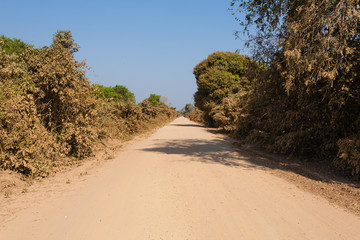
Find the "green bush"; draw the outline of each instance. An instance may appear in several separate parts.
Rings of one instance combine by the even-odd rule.
[[[0,35],[0,42],[2,42],[2,48],[5,53],[10,54],[18,54],[24,50],[27,47],[32,46],[30,45],[25,43],[20,40],[15,38],[13,39],[8,38],[3,35]]]
[[[135,102],[135,97],[134,93],[130,92],[125,86],[117,85],[113,87],[107,87],[100,85],[94,85],[97,89],[97,95],[104,100],[115,102],[121,102],[125,103],[129,101],[136,103]]]
[[[152,106],[156,106],[160,104],[160,100],[161,96],[159,95],[154,94],[150,94],[149,98],[147,99],[150,103]]]

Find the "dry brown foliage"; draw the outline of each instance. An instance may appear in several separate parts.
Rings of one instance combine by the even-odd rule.
[[[189,113],[185,114],[185,117],[189,118],[192,121],[204,124],[206,124],[205,119],[204,121],[205,117],[205,113],[202,111],[198,109],[196,109],[196,110]]]
[[[30,177],[45,177],[50,173],[53,167],[66,164],[65,157],[70,158],[76,161],[94,154],[95,146],[102,140],[110,137],[123,139],[130,135],[135,134],[164,123],[177,116],[177,112],[163,104],[154,107],[146,101],[137,105],[133,102],[123,103],[115,103],[96,98],[95,88],[90,83],[85,74],[86,66],[85,62],[77,62],[72,54],[78,50],[69,31],[59,31],[54,37],[53,45],[39,49],[28,46],[15,54],[6,53],[3,49],[4,43],[0,43],[0,168],[13,170]]]
[[[37,109],[33,95],[27,93],[27,90],[34,89],[31,80],[15,61],[17,57],[8,55],[0,49],[0,80],[1,78],[0,87],[0,164],[1,168],[15,170],[26,175],[35,177],[40,176],[46,176],[53,165],[59,158],[61,154],[60,146],[54,139],[50,132],[48,132],[41,122],[41,118],[37,111]]]
[[[103,138],[109,137],[126,138],[130,135],[141,133],[154,126],[161,125],[177,117],[178,115],[174,108],[170,108],[164,104],[160,104],[154,108],[146,99],[142,103],[136,104],[130,101],[126,103],[102,104],[99,113],[101,119],[99,123],[100,135]]]

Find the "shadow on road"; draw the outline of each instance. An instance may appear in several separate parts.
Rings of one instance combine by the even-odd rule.
[[[258,148],[248,145],[238,145],[235,140],[226,140],[217,138],[209,140],[203,139],[187,139],[169,140],[164,143],[163,141],[156,143],[156,147],[144,149],[142,151],[155,152],[159,152],[172,155],[181,155],[188,156],[193,161],[225,165],[231,167],[240,167],[248,169],[258,168],[262,169],[269,168],[267,169],[282,170],[288,172],[292,172],[310,179],[327,183],[336,182],[340,182],[350,184],[349,179],[341,177],[333,171],[323,162],[312,162],[292,157],[290,158],[280,154],[276,154],[268,153]],[[211,128],[205,128],[204,126],[193,124],[170,124],[170,126],[193,127],[202,127],[207,131],[215,135],[221,134],[221,131]]]
[[[170,124],[168,126],[184,127],[204,127],[204,125],[190,124]]]
[[[208,163],[221,164],[232,167],[255,168],[256,166],[248,161],[248,157],[239,155],[231,146],[229,143],[223,140],[219,139],[206,140],[202,139],[181,139],[177,140],[169,140],[164,143],[162,139],[160,143],[156,143],[156,147],[143,149],[143,151],[154,152],[158,152],[173,155],[182,155],[186,156],[193,161],[196,161]]]

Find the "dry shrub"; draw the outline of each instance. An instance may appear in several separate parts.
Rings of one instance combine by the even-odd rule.
[[[101,130],[100,135],[104,138],[108,137],[115,138],[126,138],[132,135],[142,133],[149,129],[166,123],[178,116],[178,115],[174,108],[171,108],[161,103],[154,107],[149,101],[145,100],[142,103],[136,104],[130,100],[126,103],[104,103],[101,107],[99,112],[101,121],[98,128]]]
[[[1,68],[0,73],[1,82],[0,83],[0,166],[4,169],[10,169],[32,177],[42,177],[47,175],[56,161],[59,159],[61,147],[57,144],[52,136],[41,123],[39,113],[38,115],[34,99],[31,94],[26,94],[26,91],[34,88],[28,84],[32,82],[14,61],[14,56],[11,57],[1,52],[0,63]]]
[[[352,67],[354,71],[350,73],[341,73],[331,87],[324,79],[319,79],[316,85],[307,85],[302,81],[302,77],[307,78],[299,74],[293,83],[291,90],[287,92],[284,76],[278,69],[279,66],[270,65],[266,67],[249,67],[247,76],[252,84],[247,91],[233,91],[230,87],[227,91],[236,93],[230,94],[219,103],[211,107],[211,111],[202,115],[204,122],[211,118],[213,126],[220,127],[227,132],[240,138],[246,142],[260,145],[270,151],[290,155],[302,156],[313,161],[320,159],[328,159],[327,164],[331,165],[335,157],[336,166],[348,175],[359,176],[359,136],[353,137],[354,133],[358,133],[360,124],[359,118],[360,112],[360,89],[359,78],[356,73],[360,69],[357,61]],[[233,84],[232,88],[237,87]]]
[[[125,124],[124,126],[124,121],[121,117],[116,117],[120,114],[118,109],[112,104],[107,103],[102,101],[99,105],[98,112],[98,119],[97,125],[98,133],[98,137],[100,141],[104,140],[108,138],[122,138],[124,134]]]
[[[141,126],[139,124],[141,121],[141,114],[142,116],[141,108],[136,104],[132,102],[127,102],[129,103],[119,103],[113,104],[106,106],[108,109],[105,113],[105,115],[108,115],[114,122],[118,122],[119,124],[114,126],[118,129],[116,129],[116,132],[120,133],[124,136],[127,135],[132,134],[138,131]],[[114,138],[114,134],[109,134],[113,136]],[[119,136],[117,133],[115,136]]]
[[[344,174],[353,176],[357,179],[359,179],[360,175],[360,140],[359,135],[350,138],[340,139],[338,142],[339,151],[337,157],[334,161],[335,166],[341,170],[342,170]]]
[[[66,159],[70,157],[74,160],[82,159],[93,154],[98,142],[108,137],[121,138],[135,134],[165,123],[177,116],[177,112],[163,104],[154,107],[147,100],[137,105],[133,102],[123,103],[116,103],[98,99],[94,86],[90,84],[85,75],[86,66],[84,62],[75,61],[73,54],[79,49],[74,42],[69,31],[59,31],[54,37],[53,45],[36,50],[31,46],[25,45],[18,51],[9,54],[4,51],[4,41],[0,42],[0,168],[13,170],[30,177],[42,177],[47,176],[53,166],[59,166],[67,163]]]
[[[36,102],[37,110],[41,117],[42,122],[48,131],[56,135],[58,142],[66,144],[69,149],[69,155],[81,158],[91,155],[93,146],[96,142],[97,138],[97,131],[94,127],[97,115],[96,110],[97,102],[93,93],[95,91],[85,76],[85,63],[80,63],[75,60],[72,54],[73,50],[71,47],[67,48],[63,46],[62,41],[68,41],[72,39],[61,39],[62,35],[57,34],[54,38],[54,44],[50,47],[45,47],[39,50],[31,48],[27,48],[21,55],[22,62],[31,76],[33,80],[35,87],[32,93]]]
[[[205,112],[198,109],[196,109],[196,110],[189,113],[186,113],[185,116],[186,117],[190,119],[190,120],[198,123],[205,124]]]
[[[141,132],[148,127],[149,124],[153,124],[154,121],[160,124],[164,123],[177,116],[177,112],[172,108],[170,108],[164,104],[160,103],[158,106],[153,106],[148,100],[144,100],[144,101],[137,105],[131,102],[124,104],[118,104],[117,107],[119,111],[119,115],[124,121],[125,128],[124,131],[128,134],[140,133]]]
[[[335,163],[337,167],[353,174],[359,174],[358,136],[353,136],[360,131],[359,117],[360,113],[360,40],[359,1],[352,0],[346,1],[251,1],[233,0],[231,4],[236,9],[241,9],[241,17],[236,17],[250,37],[248,43],[253,49],[254,57],[260,61],[266,61],[268,70],[256,78],[255,85],[245,111],[246,117],[239,121],[238,131],[239,135],[247,139],[261,143],[265,143],[268,149],[286,154],[295,154],[310,157],[315,161],[320,158],[329,160],[327,164],[332,164],[332,159],[336,158]],[[250,29],[257,29],[256,32],[246,30]],[[240,30],[237,34],[244,33]]]
[[[25,97],[19,95],[10,97],[5,95],[4,97],[9,97],[7,100],[2,101],[0,107],[0,120],[1,124],[0,133],[0,147],[1,151],[0,156],[0,165],[5,169],[10,169],[33,177],[44,176],[48,174],[56,160],[59,158],[61,149],[59,144],[54,141],[53,137],[45,128],[41,123],[39,118],[36,115],[36,107],[31,96]],[[0,91],[4,90],[4,86],[0,86]],[[7,90],[9,94],[9,89],[7,85]],[[61,152],[65,152],[63,148]]]
[[[240,119],[244,117],[243,110],[244,106],[246,103],[246,97],[247,93],[243,92],[237,92],[236,94],[232,94],[222,100],[221,104],[215,107],[212,112],[214,121],[216,127],[220,127],[226,132],[231,133],[235,133],[238,127]]]

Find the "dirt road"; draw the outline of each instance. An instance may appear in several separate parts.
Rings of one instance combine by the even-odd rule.
[[[110,239],[124,240],[161,239],[167,240],[178,239],[222,240],[233,239],[360,239],[360,218],[331,205],[325,200],[300,190],[293,185],[268,173],[255,165],[247,158],[236,153],[229,144],[214,134],[184,118],[180,118],[160,129],[149,138],[138,142],[117,154],[115,158],[104,165],[97,171],[89,174],[81,181],[68,184],[68,189],[62,193],[58,193],[34,203],[28,208],[19,212],[0,227],[0,239],[14,240],[33,239],[40,240],[69,239],[73,240]]]

